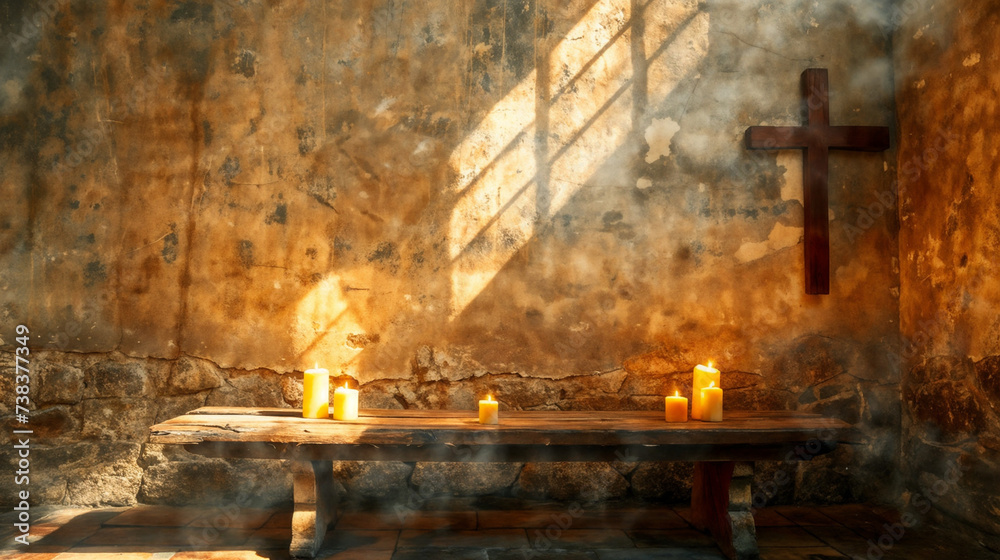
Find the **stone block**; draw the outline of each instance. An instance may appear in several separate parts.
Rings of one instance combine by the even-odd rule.
[[[291,502],[291,473],[284,462],[269,460],[198,459],[185,461],[181,460],[158,463],[147,468],[143,476],[138,499],[144,503],[183,506],[217,504],[242,508],[268,507]]]
[[[946,437],[954,437],[958,435],[976,432],[980,429],[984,421],[983,411],[972,393],[964,382],[957,382],[947,378],[910,388],[905,392],[909,409],[915,419],[920,422],[929,423],[939,432]]]
[[[417,463],[412,474],[412,483],[418,487],[418,492],[423,495],[445,494],[459,496],[494,494],[507,489],[513,484],[521,470],[522,464],[512,463],[442,462],[444,463]]]
[[[656,500],[677,503],[689,501],[691,497],[693,470],[693,463],[659,462],[643,462],[631,475],[631,491],[633,495],[645,500]]]
[[[522,470],[515,492],[522,497],[538,499],[577,500],[583,502],[592,502],[620,498],[627,494],[628,484],[624,477],[608,463],[587,463],[569,462],[567,463],[527,463]]]
[[[232,376],[221,386],[212,390],[206,401],[206,406],[253,407],[287,407],[283,395],[280,376],[266,370],[257,370],[252,372]]]
[[[136,463],[141,448],[137,443],[110,442],[86,442],[54,447],[34,446],[31,451],[31,496],[35,503],[89,506],[122,506],[134,504],[142,470]],[[14,496],[16,487],[11,486],[15,477],[1,477],[0,488],[4,496]],[[9,464],[12,472],[14,463]]]
[[[135,362],[122,362],[110,360],[103,360],[87,368],[84,373],[84,395],[90,398],[125,397],[138,397],[146,394],[148,382],[147,376],[141,365]]]
[[[40,389],[38,397],[39,404],[74,404],[81,401],[84,391],[84,374],[82,370],[73,366],[56,363],[46,363],[39,369],[40,379]]]
[[[996,410],[1000,410],[1000,356],[991,356],[981,360],[975,364],[976,374],[980,388],[988,396],[991,406]]]
[[[205,405],[208,395],[207,391],[201,393],[167,397],[162,397],[156,400],[157,410],[155,418],[155,423],[162,422],[174,417],[185,414]]]
[[[156,402],[140,398],[107,398],[105,399],[85,399],[82,406],[83,416],[82,437],[98,439],[141,442],[148,438],[149,428],[153,425],[156,412]]]
[[[407,463],[391,461],[379,462],[364,462],[340,461],[334,463],[333,470],[334,478],[342,484],[349,495],[364,498],[395,499],[408,494],[410,476],[413,471],[413,466]]]
[[[182,395],[196,393],[206,390],[221,387],[224,381],[214,365],[210,362],[185,356],[175,361],[170,369],[169,379],[163,392],[168,395]]]

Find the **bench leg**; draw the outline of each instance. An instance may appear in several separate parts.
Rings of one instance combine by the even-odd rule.
[[[312,558],[316,556],[323,542],[327,529],[336,519],[335,496],[331,461],[293,461],[293,490],[294,508],[292,520],[292,538],[289,552],[292,557]]]
[[[697,462],[695,466],[692,495],[692,522],[697,528],[710,531],[725,555],[733,560],[758,560],[759,556],[754,523],[751,510],[751,484],[753,476],[753,462]]]

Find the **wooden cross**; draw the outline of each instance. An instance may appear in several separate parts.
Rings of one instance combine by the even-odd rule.
[[[826,69],[806,69],[800,76],[806,124],[802,126],[777,127],[759,126],[749,127],[745,134],[746,147],[750,149],[803,149],[805,285],[807,294],[829,294],[829,280],[828,154],[830,149],[842,149],[860,151],[883,151],[889,147],[889,128],[873,126],[829,126],[829,100],[828,73]]]

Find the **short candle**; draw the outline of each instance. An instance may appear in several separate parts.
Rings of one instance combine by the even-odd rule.
[[[491,395],[488,395],[486,400],[479,400],[479,424],[498,424],[499,422],[498,401],[494,401]]]
[[[329,415],[329,373],[327,369],[315,367],[304,372],[303,396],[303,418],[326,419]]]
[[[710,361],[708,366],[699,364],[694,369],[694,374],[692,390],[692,404],[691,417],[694,419],[703,419],[702,414],[702,409],[701,390],[712,384],[716,386],[720,386],[720,371],[712,366]]]
[[[701,391],[702,399],[702,420],[712,422],[721,422],[723,419],[723,390],[715,386],[714,382]]]
[[[665,418],[666,422],[687,422],[688,418],[688,398],[679,396],[679,391],[675,391],[675,396],[665,396]]]
[[[359,391],[356,389],[350,389],[345,381],[344,386],[336,389],[334,395],[334,419],[339,420],[358,420],[358,399]]]

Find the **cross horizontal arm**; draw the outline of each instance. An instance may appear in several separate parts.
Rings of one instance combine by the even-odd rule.
[[[797,126],[752,126],[745,131],[745,146],[750,149],[799,149],[808,147],[813,134],[808,128]]]

